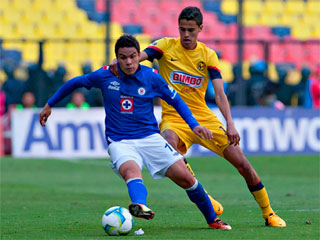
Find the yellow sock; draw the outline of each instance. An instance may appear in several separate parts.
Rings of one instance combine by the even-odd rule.
[[[252,193],[254,197],[261,209],[262,213],[264,219],[268,217],[270,214],[274,212],[271,207],[270,204],[268,195],[264,186],[262,189],[256,191],[250,192]]]

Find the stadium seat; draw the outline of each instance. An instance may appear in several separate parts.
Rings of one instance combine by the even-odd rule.
[[[140,0],[139,3],[138,5],[137,3],[137,8],[139,9],[138,11],[145,13],[149,12],[147,11],[158,10],[159,8],[159,2],[156,0]]]
[[[251,14],[261,14],[262,11],[264,7],[263,1],[261,0],[245,0],[243,3],[243,7],[244,15]]]
[[[258,22],[259,17],[260,15],[253,12],[254,13],[248,13],[250,12],[246,13],[243,17],[243,22],[244,26],[250,27],[251,26],[256,26]]]
[[[279,25],[285,26],[292,27],[303,22],[303,18],[302,17],[303,15],[289,13],[287,14],[283,14],[279,19]]]
[[[64,22],[65,17],[66,13],[66,11],[48,11],[50,10],[41,12],[43,16],[43,21],[44,21],[48,24],[58,24],[62,22]],[[29,14],[31,14],[30,12]]]
[[[279,24],[279,18],[281,15],[264,14],[262,15],[261,15],[258,21],[259,26],[260,25],[267,26],[278,26]]]
[[[132,25],[124,25],[123,28],[123,32],[128,34],[135,35],[133,34],[138,34],[142,33],[142,26],[140,25],[130,24]]]
[[[251,27],[245,27],[244,30],[244,38],[247,39],[264,40],[270,40],[274,39],[274,35],[272,35],[271,30],[269,27],[265,26],[253,26]]]
[[[0,32],[0,38],[4,39],[11,38],[14,36],[16,36],[16,31],[17,33],[16,27],[11,25],[12,24],[7,24],[1,23]]]
[[[285,1],[284,4],[284,14],[294,14],[296,15],[305,13],[305,1],[303,0],[295,0],[293,1]]]
[[[221,7],[222,13],[230,15],[236,15],[238,12],[238,5],[239,7],[238,1],[234,0],[222,0],[221,5]]]
[[[23,43],[22,56],[25,61],[33,62],[37,62],[38,58],[39,44],[35,42],[25,42],[27,43]]]
[[[296,25],[292,27],[291,33],[292,37],[293,37],[299,40],[305,40],[309,39],[312,35],[312,31],[313,29],[309,26],[303,24],[301,25]]]
[[[263,45],[258,43],[246,43],[248,44],[244,44],[244,58],[245,60],[249,60],[253,58],[260,59],[264,59]]]
[[[191,6],[193,6],[198,7],[203,13],[203,9],[202,2],[199,0],[181,0],[181,10],[186,7]]]
[[[287,27],[278,26],[276,27],[272,27],[271,30],[273,34],[279,36],[281,38],[282,38],[286,36],[290,35],[291,30],[289,29],[291,28]]]
[[[222,23],[229,24],[236,23],[237,21],[237,15],[233,15],[223,14],[224,13],[218,15],[218,17],[219,21],[224,22]]]
[[[15,24],[19,22],[22,17],[23,13],[23,11],[21,10],[17,10],[10,8],[5,11],[3,11],[3,16],[2,16],[4,23],[9,24],[7,23],[11,24],[9,23],[15,23]]]
[[[313,30],[312,31],[310,39],[311,37],[311,39],[320,40],[320,27],[318,24],[317,26],[313,26]]]
[[[206,11],[211,11],[215,13],[220,13],[221,11],[221,1],[217,0],[211,1],[213,0],[203,0],[203,9]]]
[[[283,46],[285,45],[282,43],[272,43],[269,48],[270,52],[269,54],[271,62],[276,63],[282,63],[286,62],[286,59],[287,51]]]
[[[306,1],[306,13],[309,14],[311,13],[320,14],[320,1],[316,0],[310,0]]]
[[[160,10],[162,13],[166,13],[167,11],[169,12],[176,11],[182,8],[181,7],[180,1],[165,0],[161,0],[163,1],[160,1]]]
[[[229,83],[233,81],[234,77],[232,66],[232,64],[228,61],[226,61],[222,59],[220,59],[220,65],[221,75],[223,79],[223,81]]]
[[[41,11],[34,11],[33,9],[29,9],[27,8],[22,10],[22,19],[21,19],[25,26],[27,24],[32,24],[37,23],[42,21],[46,21],[45,14],[47,12]],[[51,20],[54,21],[54,19]]]
[[[284,10],[284,4],[282,0],[265,0],[264,5],[263,11],[262,15],[281,15]]]
[[[222,59],[223,59],[230,62],[234,64],[235,63],[237,62],[237,45],[234,43],[219,43],[221,44],[216,44],[216,50],[220,52],[221,52]]]

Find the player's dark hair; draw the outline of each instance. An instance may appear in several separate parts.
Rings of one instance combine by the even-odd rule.
[[[181,11],[181,12],[178,19],[178,23],[180,23],[180,20],[184,19],[190,21],[190,20],[194,20],[198,26],[202,25],[203,21],[203,17],[201,12],[199,8],[198,7],[194,7],[190,6],[185,8]]]
[[[136,48],[136,49],[139,54],[140,50],[140,46],[139,43],[136,39],[136,38],[131,35],[127,34],[124,34],[118,39],[115,45],[115,53],[117,57],[118,55],[119,48],[129,47],[133,47]]]

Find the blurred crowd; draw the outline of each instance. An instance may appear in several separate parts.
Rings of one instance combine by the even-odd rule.
[[[253,60],[248,67],[247,79],[242,80],[245,87],[245,105],[250,106],[266,106],[281,110],[288,106],[298,106],[308,108],[320,108],[320,66],[313,72],[306,66],[299,71],[295,69],[293,65],[287,64],[282,64],[275,66],[276,77],[270,74],[270,67],[263,60]],[[13,108],[21,109],[26,108],[38,108],[43,107],[48,99],[68,78],[68,70],[62,62],[54,69],[49,71],[45,71],[42,66],[43,62],[43,53],[41,44],[40,43],[38,63],[28,64],[22,63],[17,66],[15,63],[8,61],[2,63],[1,67],[5,76],[1,76],[0,109],[1,116]],[[79,89],[79,90],[59,103],[56,107],[79,108],[87,109],[91,107],[97,107],[102,106],[102,97],[100,92],[96,89]],[[235,96],[239,88],[238,82],[233,79],[225,82],[225,91],[232,106],[237,105]],[[206,97],[207,104],[211,107],[215,107],[214,92],[211,82],[209,81]],[[94,70],[89,62],[82,63],[82,73],[86,74]],[[237,66],[232,66],[233,78],[237,76]],[[159,105],[159,100],[154,102]]]

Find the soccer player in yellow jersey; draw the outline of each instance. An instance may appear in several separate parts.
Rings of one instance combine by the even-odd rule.
[[[201,11],[196,7],[186,7],[180,14],[178,18],[180,38],[163,38],[154,42],[141,53],[140,61],[158,59],[159,65],[159,71],[161,75],[179,94],[188,106],[199,123],[212,131],[214,138],[209,141],[200,138],[191,131],[186,124],[173,107],[162,101],[162,119],[160,126],[162,135],[175,149],[184,155],[192,144],[199,144],[211,150],[227,160],[236,168],[246,181],[248,187],[261,209],[263,217],[266,225],[276,227],[285,227],[287,223],[272,211],[266,190],[258,175],[243,153],[239,146],[240,137],[235,127],[231,116],[229,104],[223,88],[223,82],[219,68],[219,62],[216,53],[197,40],[198,35],[203,28]],[[226,121],[226,129],[218,119],[216,115],[207,107],[205,100],[205,94],[208,82],[211,78],[215,93],[215,100],[220,110]]]

